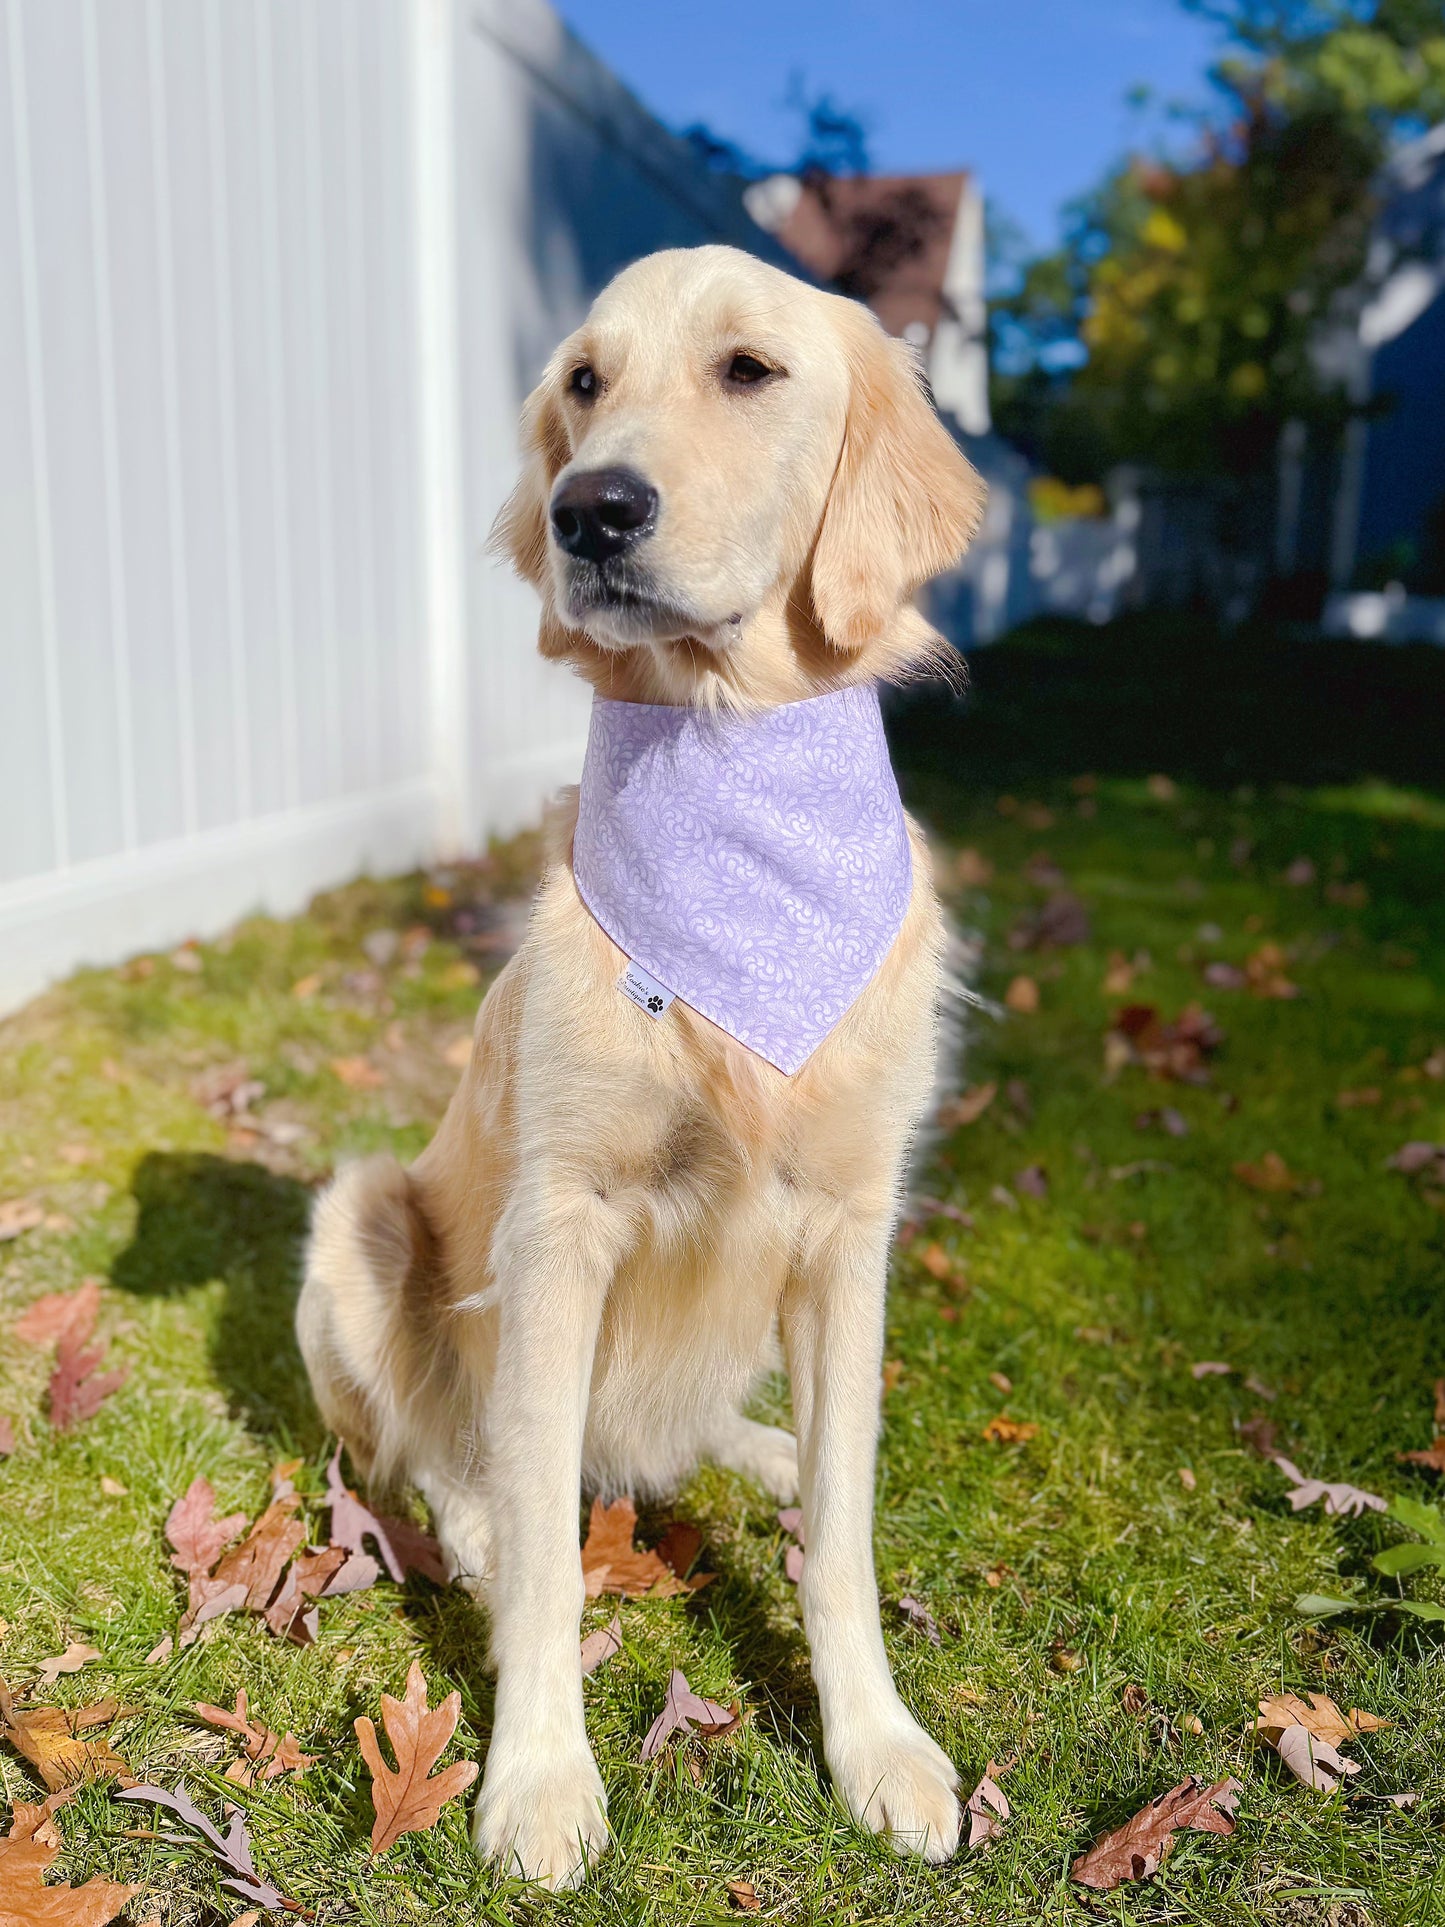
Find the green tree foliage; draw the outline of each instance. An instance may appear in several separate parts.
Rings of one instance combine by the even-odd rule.
[[[1381,165],[1396,142],[1445,117],[1445,0],[1185,0],[1227,30],[1229,49],[1211,75],[1224,111],[1205,120],[1195,151],[1185,161],[1131,158],[1068,214],[1063,247],[1026,265],[1013,290],[996,307],[995,413],[1000,427],[1066,479],[1083,479],[1122,459],[1179,471],[1246,475],[1271,459],[1283,421],[1339,421],[1349,406],[1335,375],[1317,357],[1322,322],[1363,283]],[[1070,340],[1084,351],[1071,368],[1058,349]]]

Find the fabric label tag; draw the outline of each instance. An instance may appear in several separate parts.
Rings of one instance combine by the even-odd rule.
[[[618,987],[624,996],[655,1020],[663,1016],[674,1000],[674,995],[636,964],[630,962],[618,982]]]

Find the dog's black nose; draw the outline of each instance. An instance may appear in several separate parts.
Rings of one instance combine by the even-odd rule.
[[[634,471],[620,467],[573,473],[556,492],[551,503],[551,522],[556,539],[565,553],[590,562],[602,562],[622,552],[650,529],[658,510],[658,492]]]

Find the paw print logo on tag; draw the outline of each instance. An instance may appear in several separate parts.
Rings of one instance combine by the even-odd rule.
[[[663,1017],[673,1002],[673,994],[638,965],[630,962],[623,974],[617,981],[618,988],[625,997],[656,1022]]]

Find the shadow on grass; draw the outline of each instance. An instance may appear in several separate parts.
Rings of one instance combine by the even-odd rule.
[[[167,1296],[219,1278],[226,1292],[211,1338],[212,1362],[233,1410],[258,1436],[309,1454],[325,1439],[294,1335],[293,1321],[311,1200],[307,1186],[260,1166],[203,1153],[151,1152],[137,1166],[132,1189],[139,1208],[134,1237],[114,1263],[112,1283],[140,1297]]]

